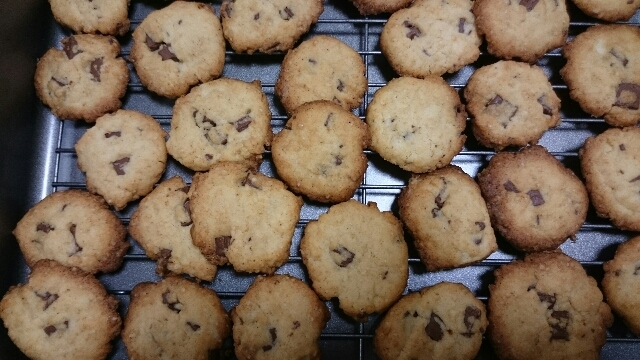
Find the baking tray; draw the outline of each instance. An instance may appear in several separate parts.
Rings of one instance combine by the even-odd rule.
[[[10,231],[29,208],[51,192],[72,188],[86,188],[85,179],[77,167],[73,146],[89,126],[83,122],[59,121],[35,96],[32,81],[37,58],[71,32],[54,22],[48,3],[42,0],[0,1],[0,114],[0,263],[0,294],[4,294],[11,285],[25,281],[28,268]],[[364,101],[366,105],[378,89],[396,76],[381,53],[378,39],[388,15],[362,17],[347,0],[325,0],[325,10],[318,22],[305,37],[321,34],[337,37],[358,51],[365,61],[369,86]],[[568,167],[580,174],[577,152],[587,137],[600,133],[609,127],[601,120],[585,114],[569,97],[567,88],[558,73],[565,62],[558,49],[547,54],[537,63],[545,70],[562,102],[562,124],[544,134],[540,142]],[[523,255],[498,238],[500,250],[478,264],[454,270],[426,272],[408,238],[410,250],[410,276],[405,293],[443,281],[461,282],[472,290],[480,300],[486,301],[494,269]],[[357,323],[340,312],[335,301],[328,301],[331,317],[320,339],[324,359],[376,359],[372,345],[373,333],[381,317],[372,315],[367,323]],[[603,262],[612,258],[618,244],[633,234],[614,229],[608,221],[598,218],[592,208],[575,240],[569,240],[560,247],[565,253],[580,261],[589,274],[601,280]],[[249,81],[259,79],[270,103],[274,133],[280,131],[288,118],[273,93],[283,54],[235,54],[228,48],[223,76]],[[364,203],[375,201],[381,210],[397,211],[396,198],[410,174],[384,161],[376,153],[368,152],[369,166],[362,184],[354,197]],[[124,316],[128,307],[130,290],[139,282],[160,280],[155,273],[155,262],[148,259],[139,245],[133,242],[120,271],[98,276],[109,292],[121,301],[119,312]],[[169,130],[173,101],[152,94],[143,88],[130,63],[131,77],[122,107],[152,115],[165,129]],[[237,303],[257,275],[239,274],[226,265],[220,268],[214,282],[205,284],[217,292],[228,310]],[[309,282],[298,249],[304,226],[327,210],[328,206],[305,202],[295,232],[289,260],[276,272],[290,274]],[[620,319],[616,319],[601,354],[601,359],[631,359],[640,357],[640,340],[631,335]],[[494,152],[477,144],[469,130],[464,150],[452,161],[473,177],[485,166]],[[462,89],[475,68],[498,61],[483,50],[478,62],[444,78],[457,90]],[[131,0],[130,16],[133,30],[150,11],[166,6],[167,1]],[[568,4],[571,16],[570,39],[597,22],[581,13],[572,4]],[[0,331],[0,359],[21,359],[25,358],[8,338],[3,327]],[[190,181],[193,173],[170,158],[163,180],[177,174]],[[109,359],[128,359],[123,343],[117,339]],[[260,170],[271,177],[276,175],[268,151]],[[477,359],[495,359],[490,344],[485,340]],[[123,57],[127,60],[132,41],[130,33],[120,39]],[[233,358],[232,344],[229,338],[221,353],[222,358]],[[136,204],[117,213],[126,225]],[[363,119],[366,110],[364,105],[353,111]],[[640,12],[628,22],[640,27]],[[221,0],[211,2],[218,14]]]

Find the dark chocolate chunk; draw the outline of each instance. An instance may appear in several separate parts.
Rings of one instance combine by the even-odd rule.
[[[178,300],[176,295],[175,300],[176,301],[172,301],[170,298],[171,293],[170,290],[166,290],[162,295],[162,303],[166,305],[170,310],[175,312],[179,314],[182,309],[182,305]]]
[[[432,312],[428,323],[425,328],[425,331],[430,338],[435,341],[439,341],[443,338],[444,334],[442,327],[444,324],[442,320],[439,316]]]
[[[465,26],[466,20],[465,18],[461,18],[459,19],[458,28],[458,32],[464,34],[465,32]]]
[[[65,82],[64,80],[60,80],[54,77],[52,77],[52,80],[60,86],[63,87],[61,86],[66,86],[70,83]]]
[[[355,254],[345,247],[341,245],[337,248],[332,250],[332,252],[338,254],[338,258],[334,257],[334,261],[337,265],[341,267],[345,267],[349,265],[353,260],[355,256]]]
[[[342,164],[342,161],[343,159],[340,155],[336,155],[335,158],[335,165],[337,165],[338,166]]]
[[[44,294],[40,294],[36,292],[35,294],[45,302],[43,309],[43,311],[45,310],[54,302],[59,298],[59,294],[52,294],[48,291]]]
[[[294,330],[299,328],[301,325],[299,321],[295,321],[293,322],[294,326],[293,328]]]
[[[484,230],[486,226],[487,225],[483,222],[475,222],[475,223],[478,227],[480,231]]]
[[[239,132],[241,132],[247,129],[251,123],[253,119],[248,115],[246,115],[234,122],[235,129]]]
[[[543,114],[549,116],[550,116],[553,114],[553,110],[550,106],[546,104],[546,95],[541,95],[537,100],[537,101],[543,108]]]
[[[533,10],[539,1],[540,0],[520,0],[519,5],[523,6],[526,8],[527,12],[529,12]]]
[[[44,332],[49,336],[57,331],[57,329],[54,325],[50,325],[44,328]]]
[[[210,154],[205,154],[205,158],[208,160],[214,159],[212,158],[214,157]]]
[[[638,110],[640,107],[640,85],[631,83],[622,83],[617,86],[616,92],[616,102],[612,105],[627,108],[631,110]]]
[[[467,331],[461,334],[466,337],[473,337],[473,326],[477,320],[479,320],[482,314],[481,310],[476,307],[472,306],[467,306],[465,310],[463,321]]]
[[[344,83],[340,80],[338,80],[338,84],[337,89],[338,91],[343,92],[344,88]]]
[[[619,148],[621,151],[625,151],[626,149],[626,148],[624,144],[621,144],[620,143]]]
[[[407,29],[406,37],[412,40],[416,37],[420,37],[422,34],[419,28],[412,23],[407,20],[406,19],[403,23],[403,24]]]
[[[626,67],[629,61],[626,57],[618,52],[614,49],[613,48],[610,52],[611,56],[612,55],[618,60],[622,63],[623,67]]]
[[[309,63],[313,64],[313,65],[317,64],[317,61],[314,59],[310,59],[312,58],[308,59]]]
[[[201,326],[195,323],[191,322],[188,321],[187,324],[194,332],[200,329],[201,327]]]
[[[116,137],[121,137],[121,132],[119,131],[113,131],[115,132],[111,132],[105,133],[105,138],[110,138],[115,136]]]
[[[285,7],[285,8],[279,11],[280,17],[284,20],[290,20],[294,15],[293,11],[288,7]]]
[[[112,161],[112,165],[117,175],[125,175],[124,167],[129,163],[130,159],[129,157],[125,157],[120,159],[113,162]]]
[[[550,324],[551,330],[551,336],[550,340],[563,340],[568,341],[569,339],[569,334],[566,328],[561,326],[557,324],[552,324],[551,326]]]
[[[268,351],[272,349],[272,345],[266,345],[262,347],[262,349],[264,352]]]
[[[444,202],[441,197],[442,193],[442,191],[436,196],[434,201],[438,209],[442,209],[443,205],[444,207]]]
[[[503,102],[503,98],[499,95],[495,95],[486,105],[486,106],[497,105],[501,104]]]
[[[551,317],[552,317],[556,319],[570,319],[570,315],[568,311],[558,311],[554,310],[553,312],[552,310]]]
[[[181,188],[175,190],[177,191],[181,191],[185,193],[186,194],[188,194],[190,188],[189,185],[187,185]]]
[[[509,180],[507,180],[503,185],[503,186],[505,190],[511,192],[518,193],[520,192],[514,184]]]
[[[163,43],[153,41],[149,35],[147,33],[146,37],[145,42],[147,46],[151,51],[155,51],[158,50]]]
[[[55,230],[56,229],[49,224],[42,222],[38,224],[36,228],[37,231],[41,231],[47,233],[48,233],[53,230]]]
[[[172,254],[172,250],[164,248],[160,250],[157,264],[156,271],[157,274],[162,276],[167,275],[168,271],[167,267]]]
[[[634,182],[640,180],[640,175],[637,176],[629,181],[630,182]]]
[[[215,251],[216,255],[222,257],[226,256],[226,252],[229,247],[233,241],[231,236],[223,236],[215,238]]]
[[[90,64],[90,72],[92,76],[94,81],[99,82],[101,81],[100,77],[101,73],[101,67],[103,64],[103,58],[95,58]]]
[[[271,328],[270,327],[269,332],[271,336],[272,343],[274,343],[277,338],[277,333],[276,328]]]
[[[541,303],[547,303],[549,304],[548,309],[552,309],[555,304],[556,300],[555,294],[548,294],[541,292],[537,291],[537,294]]]
[[[180,223],[183,227],[191,225],[193,223],[191,219],[190,204],[190,200],[188,199],[183,203],[183,207],[186,212],[189,219],[188,221],[184,221]]]
[[[76,224],[71,224],[69,230],[72,235],[74,248],[69,252],[68,251],[68,256],[72,256],[82,251],[84,249],[77,243],[76,236]]]
[[[82,53],[82,51],[78,49],[78,45],[77,41],[74,36],[71,36],[61,41],[63,45],[63,50],[69,60],[73,59],[78,54]]]
[[[179,62],[179,60],[175,53],[173,53],[171,46],[171,44],[165,44],[163,43],[160,47],[158,53],[161,57],[163,61],[168,60],[172,60],[175,62]]]
[[[254,20],[255,20],[257,21],[260,17],[260,13],[256,13],[254,16]]]
[[[528,197],[529,196],[533,206],[539,206],[544,204],[545,202],[543,197],[540,192],[541,191],[535,190],[531,190],[527,192]]]
[[[478,245],[481,244],[482,240],[482,238],[478,238],[474,240],[474,244]]]

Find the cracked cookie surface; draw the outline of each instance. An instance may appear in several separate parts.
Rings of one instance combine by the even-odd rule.
[[[478,174],[478,181],[482,194],[486,201],[493,226],[503,235],[508,242],[521,251],[530,252],[555,249],[568,238],[576,234],[586,219],[589,202],[588,194],[584,185],[572,171],[568,169],[542,146],[534,145],[515,152],[500,152],[492,157],[487,167]]]
[[[440,77],[432,76],[423,79],[402,77],[391,80],[388,84],[378,90],[367,108],[366,119],[372,137],[371,148],[378,153],[386,160],[408,171],[419,173],[430,171],[447,165],[463,147],[466,136],[462,133],[466,125],[466,113],[457,92]]]
[[[496,239],[491,224],[486,204],[475,181],[457,166],[450,165],[426,174],[414,174],[410,179],[398,198],[400,218],[414,238],[414,243],[421,259],[429,271],[464,266],[486,258],[497,249]]]
[[[375,331],[374,340],[374,347],[377,355],[383,360],[398,359],[446,359],[469,360],[474,359],[480,348],[483,335],[488,325],[486,310],[484,304],[476,298],[473,293],[462,284],[443,282],[436,285],[424,288],[419,291],[404,296],[389,310]]]
[[[130,0],[49,0],[52,12],[56,20],[63,25],[71,29],[77,33],[98,33],[108,35],[118,35],[122,36],[128,32],[130,24],[128,17],[128,9]]]
[[[408,277],[408,250],[403,233],[402,224],[389,212],[380,212],[375,203],[363,204],[355,200],[350,200],[330,207],[327,213],[320,215],[317,221],[312,221],[306,226],[300,246],[303,261],[308,271],[314,289],[322,299],[338,298],[340,308],[349,316],[359,321],[366,321],[368,315],[386,310],[400,297],[406,286]]]
[[[176,1],[164,8],[151,12],[133,32],[133,42],[130,57],[142,84],[150,91],[169,98],[177,98],[187,93],[191,86],[218,78],[222,72],[225,60],[225,43],[220,22],[211,5],[197,2]]]
[[[210,351],[218,349],[230,333],[230,320],[216,292],[181,277],[172,276],[155,283],[145,282],[137,284],[131,291],[131,298],[121,336],[126,347],[127,353],[132,359],[190,359],[205,360],[209,358]]]
[[[111,342],[120,332],[121,320],[117,311],[118,301],[112,296],[108,295],[102,284],[94,277],[76,268],[69,268],[51,260],[42,260],[34,265],[26,283],[11,287],[0,302],[0,315],[11,339],[25,355],[32,359],[69,359],[78,358],[94,360],[106,359],[112,347]]]
[[[80,190],[66,190],[52,193],[29,210],[18,223],[13,232],[28,265],[33,268],[40,259],[51,259],[69,267],[77,267],[88,273],[111,272],[119,268],[130,244],[125,240],[126,230],[123,224],[113,212],[109,210],[102,198]]]
[[[70,36],[61,40],[62,49],[50,48],[38,61],[34,78],[35,89],[38,96],[44,104],[51,108],[52,113],[62,120],[84,120],[91,123],[104,114],[117,110],[121,107],[120,99],[124,96],[129,78],[129,71],[125,61],[119,56],[120,50],[120,45],[114,37],[108,36],[83,34]]]
[[[100,195],[117,210],[123,209],[127,203],[147,194],[152,190],[154,185],[160,178],[164,171],[167,158],[165,142],[165,132],[154,118],[139,112],[130,110],[120,110],[114,113],[105,115],[96,120],[96,125],[87,130],[77,142],[75,147],[79,169],[85,173],[88,191]]]
[[[489,324],[488,335],[499,357],[506,359],[598,359],[600,350],[606,340],[606,328],[612,325],[613,319],[609,306],[605,302],[595,279],[587,275],[580,263],[558,251],[528,254],[523,260],[514,261],[495,270],[495,282],[489,286],[490,294],[487,307]]]

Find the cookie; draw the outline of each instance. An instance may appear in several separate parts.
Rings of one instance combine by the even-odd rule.
[[[400,218],[414,239],[414,244],[423,262],[429,271],[464,266],[484,259],[497,250],[496,240],[490,220],[486,204],[475,181],[457,166],[450,165],[426,174],[414,174],[398,197],[399,213]]]
[[[490,294],[487,307],[489,324],[488,334],[497,355],[502,359],[598,359],[600,350],[606,340],[606,328],[612,325],[613,319],[609,306],[603,302],[603,297],[594,279],[586,274],[580,263],[558,251],[531,254],[520,260],[506,264],[494,271],[495,281],[489,286]]]
[[[294,192],[302,194],[315,201],[334,203],[345,201],[351,198],[362,182],[367,166],[367,158],[363,151],[370,145],[370,137],[367,125],[352,113],[329,101],[323,100],[304,104],[296,109],[282,131],[275,136],[271,149],[273,161],[279,176]]]
[[[311,26],[316,23],[324,8],[322,0],[281,0],[266,2],[259,0],[224,0],[221,6],[221,17],[224,36],[235,52],[251,54],[255,52],[272,53],[278,51],[286,51],[291,49],[301,36],[308,32]]]
[[[117,311],[118,301],[112,296],[108,295],[101,283],[91,275],[76,268],[68,268],[51,260],[43,260],[34,265],[26,283],[11,287],[0,302],[0,315],[11,339],[26,356],[32,359],[106,359],[111,349],[111,342],[120,332],[121,320]]]
[[[615,226],[625,230],[640,231],[640,184],[640,130],[636,127],[621,128],[610,128],[597,136],[586,139],[585,143],[579,152],[582,173],[584,177],[591,201],[599,216],[610,219]]]
[[[297,107],[307,102],[318,100],[330,100],[347,110],[355,109],[362,104],[364,94],[367,89],[367,80],[365,76],[365,65],[359,54],[348,45],[333,37],[322,35],[318,35],[301,43],[298,47],[288,52],[284,58],[275,87],[275,92],[288,114],[292,113]]]
[[[355,200],[350,200],[330,207],[327,213],[320,215],[318,219],[307,224],[300,245],[300,251],[314,289],[322,299],[338,298],[340,307],[346,315],[356,320],[364,322],[370,314],[383,312],[399,299],[406,286],[408,277],[408,250],[403,234],[402,224],[389,212],[380,212],[374,202],[365,205]]]
[[[302,281],[288,275],[274,275],[272,276],[258,276],[241,299],[236,307],[232,308],[231,315],[233,323],[233,337],[235,345],[235,354],[239,360],[252,359],[321,359],[318,341],[323,328],[330,318],[330,314],[325,304],[319,300],[317,295]]]
[[[457,71],[464,66],[473,62],[479,57],[481,40],[476,29],[475,20],[471,12],[472,0],[424,1],[419,0],[408,8],[399,10],[391,15],[385,25],[380,36],[380,46],[383,54],[395,71],[402,76],[410,76],[422,78],[432,75],[440,75]]]
[[[196,174],[193,179],[190,197],[191,218],[193,222],[191,233],[194,245],[198,246],[207,259],[217,265],[231,264],[238,272],[258,272],[271,274],[288,259],[294,230],[298,220],[301,207],[303,203],[302,199],[289,192],[281,181],[266,176],[240,163],[217,163],[208,172]]]
[[[374,340],[374,348],[377,354],[382,360],[393,359],[444,359],[469,360],[474,359],[480,348],[483,334],[488,325],[485,306],[480,300],[476,299],[473,293],[462,284],[443,282],[404,296],[388,311],[375,331]]]
[[[383,13],[392,13],[398,10],[408,6],[412,3],[413,0],[351,0],[355,7],[357,8],[361,15],[373,15]]]
[[[582,109],[593,116],[602,117],[609,125],[621,127],[636,125],[640,120],[640,28],[632,25],[598,25],[589,28],[563,47],[563,54],[567,61],[560,73],[567,84],[571,98],[577,101]]]
[[[367,108],[366,119],[372,138],[371,149],[377,152],[386,160],[408,171],[419,173],[430,171],[447,165],[462,148],[467,137],[463,134],[466,124],[466,113],[457,92],[440,77],[431,76],[424,79],[404,77],[394,79],[377,91]]]
[[[77,267],[88,273],[111,272],[119,268],[130,244],[125,240],[126,228],[114,213],[110,211],[102,199],[85,191],[77,190],[66,190],[52,193],[31,208],[16,225],[13,234],[16,238],[28,266],[34,267],[39,260],[50,259],[69,267]]]
[[[269,145],[273,136],[270,124],[271,114],[266,96],[262,91],[259,80],[249,83],[234,79],[222,78],[195,87],[186,95],[176,100],[173,110],[169,139],[166,144],[168,153],[185,166],[196,171],[206,171],[214,164],[221,161],[250,161],[257,165],[262,161],[262,154]]]
[[[515,152],[500,152],[492,157],[487,167],[478,174],[478,182],[488,207],[492,225],[518,250],[531,252],[555,249],[569,237],[573,237],[585,221],[589,203],[588,195],[584,185],[573,172],[561,163],[542,146],[534,145]]]
[[[128,32],[130,24],[128,17],[128,8],[130,0],[49,0],[53,15],[59,23],[71,29],[77,33],[99,33],[107,35],[124,35]]]
[[[220,22],[211,5],[197,2],[175,1],[165,8],[151,12],[134,31],[130,59],[133,64],[142,84],[150,91],[169,98],[177,98],[187,93],[191,86],[218,78],[222,72],[225,60],[225,43]]]
[[[230,323],[229,318],[216,293],[182,277],[172,276],[157,283],[146,282],[137,284],[131,291],[131,299],[121,335],[130,359],[194,359],[207,360],[211,351],[219,348],[230,333]]]
[[[190,232],[192,225],[188,194],[189,186],[178,176],[174,176],[158,185],[151,193],[144,197],[132,215],[129,224],[129,233],[143,248],[148,257],[157,261],[157,273],[164,276],[171,273],[180,274],[185,274],[207,281],[212,281],[216,274],[217,267],[208,261],[193,243]]]
[[[512,61],[501,61],[477,69],[470,78],[464,92],[467,111],[472,115],[472,127],[475,138],[484,146],[493,148],[498,151],[512,145],[520,147],[536,144],[545,131],[560,124],[560,100],[554,91],[544,72],[538,66]]]
[[[154,118],[136,111],[128,110],[120,110],[112,114],[105,115],[96,120],[96,125],[87,130],[77,142],[75,147],[79,169],[86,174],[87,189],[91,192],[103,196],[107,202],[117,210],[123,209],[127,203],[147,194],[152,190],[154,185],[160,178],[165,169],[167,155],[164,138],[166,134]]]
[[[99,117],[107,113],[119,109],[122,105],[120,99],[124,96],[129,78],[129,71],[125,61],[120,56],[120,46],[117,40],[110,36],[92,35],[73,35],[61,40],[62,49],[50,48],[38,61],[34,78],[34,82],[37,95],[44,104],[51,108],[54,115],[61,119],[78,120],[93,122]]]
[[[630,19],[640,7],[640,0],[615,1],[605,0],[572,0],[575,5],[586,14],[595,18],[607,21],[615,22],[616,21],[626,21]]]
[[[512,59],[532,63],[543,56],[546,52],[564,45],[567,38],[570,21],[566,6],[565,0],[525,0],[515,1],[493,0],[476,0],[473,7],[478,33],[484,36],[487,43],[487,49],[490,54],[503,59]]]
[[[608,304],[610,305],[614,312],[621,316],[629,328],[636,336],[640,336],[640,314],[637,310],[640,305],[637,295],[640,290],[640,237],[636,236],[619,245],[612,260],[605,262],[603,266],[605,273],[602,283],[602,288]]]

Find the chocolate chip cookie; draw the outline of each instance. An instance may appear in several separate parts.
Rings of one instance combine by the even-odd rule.
[[[130,0],[49,0],[52,12],[56,20],[63,25],[71,29],[77,33],[99,33],[107,35],[118,35],[122,36],[128,32],[130,24],[128,17],[128,8]]]
[[[361,15],[371,15],[383,13],[392,13],[398,10],[408,6],[411,4],[413,0],[350,0],[358,10]]]
[[[487,167],[478,174],[478,182],[487,204],[492,224],[514,247],[522,251],[531,252],[555,249],[568,238],[576,234],[586,219],[589,201],[586,188],[574,173],[560,162],[542,146],[534,145],[515,152],[500,152],[491,158]]]
[[[346,315],[359,321],[366,321],[368,315],[386,310],[400,297],[406,286],[408,277],[408,250],[403,234],[402,224],[389,212],[380,212],[375,203],[363,204],[355,200],[350,200],[333,206],[324,214],[307,225],[300,246],[303,261],[308,271],[314,290],[324,299],[338,298],[340,307]]]
[[[98,117],[118,109],[122,106],[120,99],[124,96],[129,78],[129,71],[125,61],[120,56],[120,45],[114,37],[108,36],[84,34],[71,36],[61,40],[62,49],[50,48],[38,61],[34,78],[36,92],[41,101],[50,108],[54,115],[61,119],[82,120],[93,123]]]
[[[0,315],[11,339],[26,356],[32,359],[73,359],[77,358],[97,360],[107,358],[112,346],[110,342],[120,334],[121,320],[117,311],[118,301],[112,296],[108,295],[102,284],[94,277],[76,268],[69,268],[51,260],[42,260],[34,265],[26,283],[11,287],[0,302]]]
[[[232,308],[231,315],[233,323],[233,337],[235,345],[235,354],[239,360],[252,359],[320,359],[321,355],[317,340],[330,317],[328,309],[308,285],[298,279],[288,275],[274,275],[272,276],[258,276],[241,299],[236,307]]]
[[[544,72],[538,66],[512,61],[500,61],[477,69],[470,78],[464,92],[464,96],[467,102],[467,109],[472,117],[472,127],[474,135],[481,144],[499,151],[508,146],[512,145],[521,147],[530,144],[536,144],[545,131],[560,124],[560,100],[554,91]]]
[[[497,354],[502,359],[598,359],[600,350],[606,341],[606,328],[612,325],[613,319],[609,306],[603,302],[603,296],[594,279],[586,274],[580,263],[558,251],[529,254],[522,260],[515,261],[494,270],[495,282],[489,286],[490,294],[487,307],[489,324],[488,335]]]
[[[111,272],[119,268],[130,244],[125,240],[126,230],[123,224],[113,212],[109,210],[102,198],[80,190],[66,190],[52,193],[34,206],[21,218],[13,232],[28,265],[33,268],[40,259],[50,259],[69,267],[77,267],[88,273]]]
[[[404,296],[389,310],[376,330],[374,337],[374,347],[377,355],[383,360],[400,359],[446,359],[469,360],[474,359],[479,350],[482,343],[482,337],[488,325],[485,306],[480,300],[476,299],[473,293],[462,284],[443,282]]]
[[[149,193],[164,171],[167,157],[165,142],[165,133],[154,118],[136,111],[128,110],[120,110],[112,114],[105,115],[96,120],[96,125],[85,132],[75,145],[78,166],[86,175],[87,187],[89,191],[100,195],[117,210],[123,209],[130,202]]]
[[[640,120],[640,28],[632,25],[599,25],[591,27],[577,36],[563,48],[563,54],[567,61],[566,65],[559,71],[568,86],[571,98],[577,101],[582,109],[591,115],[602,117],[609,125],[621,127],[636,125]]]
[[[607,0],[572,0],[578,8],[588,15],[602,20],[614,22],[617,21],[626,21],[630,19],[640,7],[640,0],[613,1]]]

